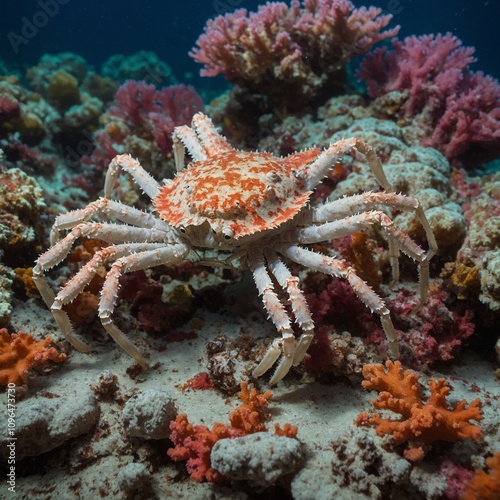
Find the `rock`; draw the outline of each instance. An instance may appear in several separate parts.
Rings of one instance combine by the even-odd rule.
[[[122,412],[122,422],[124,430],[129,437],[137,437],[145,439],[165,439],[169,437],[171,432],[169,426],[170,422],[175,419],[177,412],[174,402],[170,395],[164,391],[156,389],[148,389],[138,395],[134,396],[127,401]]]
[[[15,437],[17,438],[15,452],[17,461],[25,457],[34,456],[53,450],[71,439],[89,432],[97,423],[99,416],[99,409],[94,395],[89,387],[79,387],[72,393],[65,393],[56,398],[34,397],[17,403],[16,408]],[[4,458],[9,450],[7,446],[8,438],[3,432],[0,438],[0,457]]]
[[[273,484],[283,476],[294,472],[302,462],[303,456],[302,445],[298,440],[282,436],[275,436],[265,432],[261,432],[242,437],[230,439],[221,439],[216,443],[211,452],[211,466],[230,479],[237,480],[246,480],[259,486],[265,487]]]
[[[124,491],[132,492],[142,487],[150,477],[151,475],[146,465],[139,463],[129,463],[120,469],[117,479],[119,488]]]

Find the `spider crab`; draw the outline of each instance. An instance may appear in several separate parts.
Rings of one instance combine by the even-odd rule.
[[[254,376],[261,376],[282,356],[269,383],[274,384],[303,359],[314,335],[314,324],[298,280],[286,267],[285,259],[323,273],[346,279],[360,299],[380,317],[393,357],[398,357],[396,333],[384,301],[367,285],[345,261],[313,251],[308,245],[366,230],[373,224],[379,225],[387,237],[394,282],[398,280],[398,258],[400,250],[417,261],[420,269],[420,305],[426,300],[429,275],[429,260],[436,250],[436,241],[418,199],[392,192],[377,155],[369,145],[355,138],[338,141],[322,152],[315,148],[280,158],[265,152],[245,152],[234,149],[217,131],[209,118],[200,112],[193,117],[192,127],[180,126],[173,132],[174,156],[178,173],[174,179],[158,183],[130,155],[118,155],[110,162],[105,181],[103,197],[83,208],[58,216],[51,231],[51,248],[39,257],[33,271],[33,278],[42,296],[67,340],[80,351],[89,352],[91,348],[75,335],[63,306],[80,294],[103,264],[110,264],[102,290],[98,312],[102,325],[113,339],[143,367],[148,366],[136,347],[113,322],[112,315],[116,304],[120,277],[124,273],[182,261],[193,248],[220,250],[219,259],[223,266],[239,259],[241,266],[250,268],[264,306],[281,336],[271,343],[259,365],[254,369]],[[313,206],[309,202],[311,194],[332,166],[354,150],[363,154],[383,191],[359,194]],[[44,276],[44,272],[64,260],[77,240],[87,236],[108,242],[55,296]],[[148,213],[109,199],[121,171],[128,173],[151,200],[155,212]],[[414,212],[425,230],[429,246],[427,252],[393,224],[392,220],[379,207]],[[301,333],[297,340],[293,332],[291,319],[275,290],[276,284],[288,295],[293,318]],[[194,161],[184,167],[185,149]],[[221,261],[224,252],[231,255]],[[61,231],[69,231],[63,238]]]

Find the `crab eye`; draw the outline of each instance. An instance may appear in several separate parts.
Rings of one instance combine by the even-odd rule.
[[[231,240],[234,235],[233,231],[231,229],[227,228],[223,230],[222,233],[225,240]]]

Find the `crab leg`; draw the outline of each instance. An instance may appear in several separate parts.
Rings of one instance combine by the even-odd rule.
[[[338,141],[322,152],[314,162],[307,167],[306,174],[307,181],[306,184],[307,190],[313,190],[321,181],[326,175],[329,169],[341,160],[341,158],[355,149],[366,156],[369,165],[379,184],[387,191],[392,191],[392,187],[386,177],[380,160],[372,147],[356,138],[350,138]]]
[[[143,252],[122,257],[114,262],[106,277],[102,290],[98,313],[102,324],[108,333],[120,347],[133,357],[140,365],[147,369],[148,365],[134,345],[118,327],[113,322],[111,318],[115,307],[118,296],[119,282],[121,275],[125,273],[153,267],[163,264],[169,265],[174,264],[182,260],[187,254],[189,250],[187,246],[182,244],[148,250]]]
[[[52,228],[50,238],[51,246],[61,239],[60,234],[61,231],[71,229],[81,223],[89,221],[92,217],[97,216],[101,217],[106,220],[116,219],[118,221],[142,228],[150,228],[152,232],[159,231],[168,234],[173,230],[169,224],[153,215],[140,210],[106,198],[100,198],[83,209],[70,211],[57,217]]]
[[[376,312],[380,317],[383,329],[388,339],[389,349],[393,358],[397,359],[399,356],[399,351],[397,341],[397,337],[389,312],[383,300],[372,290],[368,284],[358,277],[354,269],[343,262],[328,256],[318,254],[314,252],[295,245],[282,245],[279,250],[295,262],[318,271],[332,276],[346,279],[358,297],[372,312]]]
[[[295,348],[295,341],[289,317],[286,311],[275,292],[271,278],[265,266],[264,256],[260,250],[252,249],[249,253],[249,262],[259,294],[262,295],[262,300],[265,308],[278,331],[281,335],[281,339],[275,339],[269,347],[260,363],[255,369],[253,373],[253,377],[258,377],[268,370],[276,361],[283,352],[283,356],[270,383],[275,383],[287,373],[292,365]]]
[[[138,161],[133,159],[130,155],[125,154],[115,156],[111,161],[108,168],[105,180],[104,191],[104,197],[109,198],[118,178],[121,169],[122,170],[129,173],[142,190],[146,194],[153,200],[158,194],[160,189],[159,183],[142,167]]]
[[[395,226],[392,220],[384,213],[380,211],[372,211],[344,218],[340,220],[329,222],[316,226],[305,228],[298,230],[298,240],[300,243],[307,244],[315,243],[349,235],[359,231],[368,231],[373,224],[378,224],[385,233],[390,243],[390,250],[394,253],[394,245],[419,263],[420,287],[420,300],[414,312],[418,311],[426,300],[427,296],[429,280],[429,257],[420,246],[415,243],[408,235]]]
[[[293,359],[293,366],[297,366],[301,362],[305,355],[314,336],[314,323],[306,301],[304,295],[299,286],[299,279],[295,276],[293,276],[286,266],[278,257],[276,253],[269,248],[265,249],[265,255],[270,273],[275,277],[282,288],[287,291],[290,298],[290,303],[297,323],[304,333],[300,337],[296,346]],[[272,383],[275,383],[287,374],[284,374],[278,379],[275,373],[272,379]]]
[[[429,250],[426,257],[429,259],[437,252],[437,244],[432,230],[422,207],[418,199],[404,195],[394,193],[378,192],[367,192],[361,194],[343,198],[326,203],[314,209],[311,213],[312,215],[310,221],[315,223],[322,222],[327,222],[337,220],[374,209],[381,205],[387,207],[398,210],[409,211],[413,211],[418,219],[424,230],[429,244]]]
[[[174,158],[177,172],[184,170],[185,147],[187,149],[193,161],[205,160],[207,157],[203,147],[194,131],[190,127],[183,125],[175,128],[172,137]]]
[[[90,282],[97,272],[100,266],[108,261],[117,259],[131,252],[139,252],[152,247],[160,247],[160,243],[152,244],[124,244],[109,247],[99,250],[59,292],[55,298],[45,279],[41,275],[37,269],[36,278],[33,271],[33,277],[36,284],[40,291],[46,287],[53,298],[47,297],[50,303],[46,302],[63,334],[65,337],[74,347],[83,352],[89,352],[91,348],[78,339],[74,334],[72,325],[66,312],[62,309],[63,305],[73,301],[85,288]]]

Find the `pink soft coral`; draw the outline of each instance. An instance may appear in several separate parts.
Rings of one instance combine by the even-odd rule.
[[[271,395],[270,391],[260,394],[254,388],[248,389],[247,382],[241,382],[241,391],[238,395],[242,401],[241,405],[230,414],[230,426],[216,422],[211,430],[202,425],[194,426],[190,424],[185,414],[179,415],[170,425],[172,432],[170,438],[176,447],[168,449],[168,454],[174,461],[187,461],[186,467],[192,479],[199,482],[205,481],[214,482],[220,482],[225,481],[225,477],[210,466],[210,454],[213,447],[219,439],[228,438],[233,438],[267,430],[264,422],[270,419],[270,414],[266,411]],[[279,425],[275,425],[275,434],[288,437],[295,437],[297,433],[297,427],[286,424],[282,429]]]
[[[373,7],[356,9],[352,3],[346,0],[304,0],[303,5],[294,0],[289,7],[283,2],[268,2],[258,8],[257,12],[248,13],[244,8],[208,21],[204,31],[190,54],[196,61],[204,65],[201,76],[214,76],[223,74],[229,81],[276,99],[287,98],[292,105],[297,97],[301,102],[317,95],[324,89],[345,84],[345,64],[354,56],[368,51],[376,42],[395,35],[399,28],[382,31],[391,20],[392,15],[381,15],[381,9]]]
[[[430,379],[429,384],[431,394],[427,402],[422,401],[419,384],[419,376],[409,370],[403,371],[401,362],[386,361],[386,372],[383,365],[364,365],[363,374],[366,380],[362,382],[363,387],[380,391],[379,397],[371,402],[376,408],[390,410],[401,415],[402,420],[398,421],[383,418],[376,414],[372,415],[362,412],[355,421],[356,425],[375,426],[377,435],[382,436],[387,434],[392,435],[396,444],[410,442],[410,449],[405,452],[406,459],[418,461],[424,457],[424,446],[437,440],[452,442],[469,438],[478,441],[483,437],[481,429],[468,420],[482,420],[481,402],[478,398],[467,405],[465,400],[458,402],[452,409],[448,408],[446,398],[450,391],[450,385],[443,379]]]
[[[437,148],[450,160],[461,160],[473,150],[480,160],[493,158],[500,153],[500,85],[496,80],[479,72],[469,71],[469,65],[474,62],[474,48],[464,47],[459,39],[449,33],[436,35],[412,36],[401,40],[393,40],[393,51],[381,48],[366,56],[361,64],[357,75],[366,82],[369,95],[376,98],[394,91],[407,93],[407,97],[399,112],[399,117],[420,122],[424,128],[423,145]]]
[[[172,86],[157,90],[154,86],[141,81],[129,80],[119,87],[115,95],[113,104],[102,120],[107,123],[104,129],[97,132],[95,139],[97,146],[91,157],[86,162],[105,168],[113,157],[118,153],[127,152],[138,155],[148,153],[149,158],[164,158],[170,156],[172,145],[171,136],[175,126],[187,124],[195,113],[203,108],[203,102],[192,86],[179,85]]]

